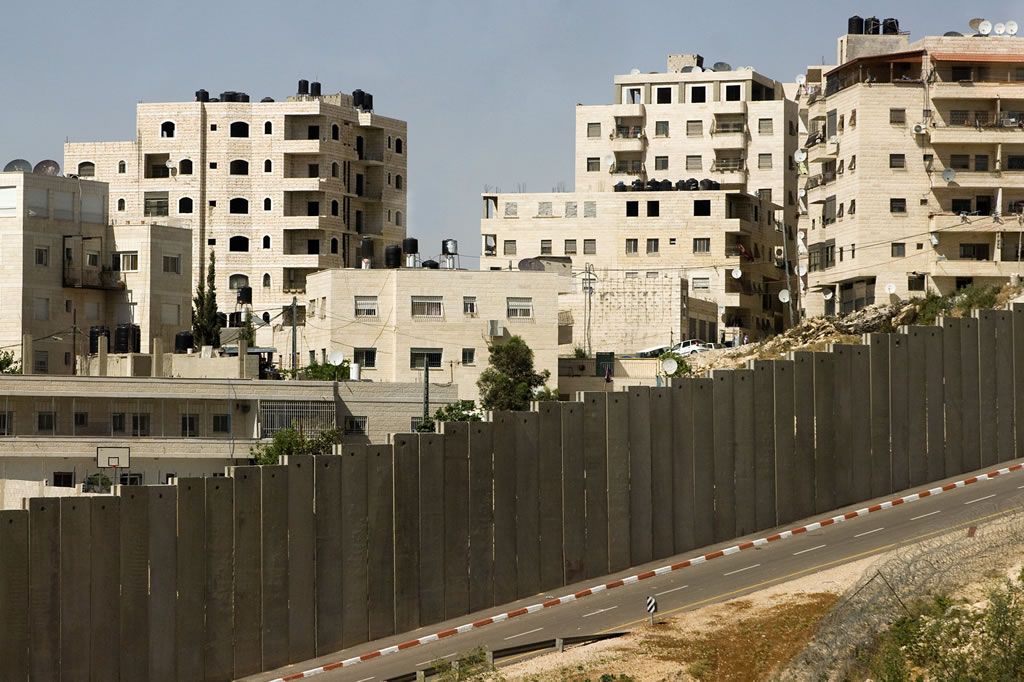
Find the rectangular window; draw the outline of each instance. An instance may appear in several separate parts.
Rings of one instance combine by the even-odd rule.
[[[837,216],[836,205],[836,195],[832,195],[827,197],[823,205],[822,220],[823,225],[835,224]]]
[[[74,412],[74,427],[88,427],[88,412]]]
[[[475,296],[463,296],[463,312],[467,315],[477,315],[477,300]]]
[[[597,217],[597,201],[584,201],[584,218],[593,218]]]
[[[636,271],[629,271],[625,272],[625,278],[628,279],[634,279],[638,278],[638,272]]]
[[[34,320],[44,321],[50,319],[50,300],[47,298],[34,298],[33,303],[33,316]]]
[[[198,437],[198,428],[199,414],[181,414],[181,437]]]
[[[711,201],[706,199],[702,199],[700,200],[694,200],[694,208],[693,215],[698,217],[709,216],[711,215]]]
[[[17,201],[18,197],[17,188],[12,186],[0,187],[0,217],[15,217],[17,210]]]
[[[638,253],[638,239],[634,238],[629,238],[625,240],[625,253],[628,255],[634,255]]]
[[[686,125],[687,131],[687,136],[702,136],[703,132],[702,120],[688,120]]]
[[[442,362],[442,348],[410,348],[410,368],[423,370],[425,360],[431,369],[440,369]]]
[[[440,318],[443,314],[443,297],[439,296],[415,296],[411,297],[412,317],[425,318]]]
[[[587,157],[587,172],[593,172],[600,171],[600,157]]]
[[[504,240],[503,245],[503,255],[516,255],[517,248],[515,240]]]
[[[908,291],[925,291],[925,275],[908,275]]]
[[[972,213],[972,200],[970,199],[957,198],[951,200],[951,211],[954,213]]]
[[[600,137],[601,133],[601,124],[598,122],[592,122],[587,124],[587,138],[596,138]]]
[[[961,170],[968,170],[970,165],[970,154],[952,154],[950,157],[950,168]]]
[[[656,91],[656,103],[661,104],[670,104],[672,100],[672,87],[658,87]]]
[[[655,137],[665,137],[669,136],[669,121],[656,121],[655,126]]]
[[[891,243],[891,258],[900,258],[905,256],[905,243]]]
[[[906,198],[890,198],[890,213],[906,213]]]
[[[365,369],[372,369],[376,367],[376,348],[355,348],[353,352],[353,361],[361,367]]]
[[[698,171],[702,170],[702,157],[699,155],[686,155],[686,170],[691,171]]]
[[[577,202],[573,201],[567,201],[565,204],[565,209],[564,214],[566,218],[573,218],[577,217]]]
[[[465,365],[471,366],[475,365],[475,348],[462,348],[462,364]]]
[[[180,274],[180,265],[181,259],[179,255],[171,256],[164,255],[162,260],[163,264],[163,272],[167,273]]]
[[[41,433],[44,432],[53,432],[55,427],[55,413],[51,411],[46,411],[42,412],[39,412],[37,416],[37,431]]]
[[[889,154],[889,167],[892,169],[904,169],[906,163],[904,154]]]
[[[596,239],[584,239],[584,255],[591,255],[596,254]]]
[[[71,488],[75,487],[74,476],[74,472],[54,472],[51,485],[54,487],[60,487]]]
[[[212,420],[212,429],[213,433],[230,433],[231,429],[231,414],[214,414]]]
[[[669,167],[669,160],[668,156],[655,156],[655,170],[667,170]]]
[[[89,267],[99,267],[99,252],[89,252],[86,256],[86,265]]]
[[[975,158],[975,171],[989,171],[989,159],[988,155],[977,154],[974,158]]]
[[[378,317],[378,302],[376,296],[354,296],[355,310],[355,317]]]
[[[639,201],[627,201],[625,205],[625,215],[628,217],[637,217],[639,214]]]
[[[577,241],[574,239],[566,239],[564,242],[564,255],[572,255],[577,253]]]
[[[552,255],[552,240],[548,239],[542,239],[541,242],[540,251],[541,255]]]
[[[725,86],[725,101],[741,101],[742,87],[738,84],[730,84]]]
[[[648,217],[656,217],[660,216],[660,201],[647,201],[647,205],[646,208]]]
[[[710,238],[693,238],[693,254],[705,254],[710,253]]]
[[[659,253],[659,239],[655,238],[648,238],[646,241],[646,253],[649,255],[655,255]]]
[[[968,66],[953,66],[951,69],[951,80],[956,81],[970,81],[972,78],[972,67]]]
[[[112,254],[111,263],[111,270],[118,271],[133,272],[138,270],[138,252],[117,252]]]
[[[982,243],[961,243],[959,246],[959,259],[982,260],[989,260],[989,245]]]
[[[545,202],[538,202],[538,210],[537,217],[552,217],[552,202],[549,201]]]
[[[161,217],[169,215],[169,201],[167,192],[144,192],[144,215]]]
[[[517,202],[505,202],[504,209],[504,213],[505,217],[517,217],[518,213],[517,210]]]
[[[111,413],[111,431],[114,433],[125,433],[126,429],[126,417],[125,413]]]
[[[903,125],[906,123],[906,118],[905,109],[890,109],[890,113],[889,118],[890,124],[894,124]]]
[[[692,287],[694,291],[705,291],[710,290],[710,277],[694,277],[692,280]]]
[[[132,415],[132,436],[150,436],[150,414],[137,413]]]
[[[691,86],[690,91],[690,103],[705,103],[707,100],[707,95],[706,86],[701,85],[699,86]]]
[[[759,153],[758,156],[758,169],[772,169],[772,154],[768,153]]]
[[[344,435],[366,435],[368,419],[366,416],[357,416],[345,415],[343,425],[343,431]]]
[[[49,266],[49,247],[35,247],[35,265],[40,266]]]
[[[14,412],[0,412],[0,435],[5,436],[13,435],[14,417]]]
[[[764,135],[773,135],[773,119],[769,118],[760,118],[758,122],[758,130],[759,134]]]

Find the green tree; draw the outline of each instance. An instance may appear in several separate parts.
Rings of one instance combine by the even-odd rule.
[[[505,344],[489,346],[489,365],[481,374],[477,382],[480,391],[482,408],[489,410],[526,410],[535,398],[535,389],[542,388],[550,375],[550,371],[535,372],[533,364],[533,352],[520,336],[512,336]]]
[[[16,359],[15,358],[13,351],[8,351],[0,351],[0,374],[22,374],[22,368],[21,361]]]
[[[350,360],[344,360],[341,364],[336,366],[328,363],[322,363],[314,362],[304,367],[298,368],[297,373],[299,378],[309,380],[332,381],[347,381],[350,377]]]
[[[253,323],[251,310],[247,310],[244,312],[245,316],[245,321],[242,327],[239,331],[239,339],[245,341],[249,347],[253,347],[255,344],[255,327]]]
[[[274,465],[280,463],[281,456],[302,455],[323,455],[331,453],[333,445],[341,442],[341,431],[336,428],[322,431],[313,436],[306,436],[294,420],[291,426],[274,432],[270,443],[256,445],[250,448],[250,456],[260,465]]]
[[[441,422],[476,422],[483,420],[476,408],[475,402],[471,400],[458,400],[439,407],[434,414],[434,420]]]
[[[216,289],[215,282],[215,254],[211,250],[209,260],[208,270],[206,281],[200,280],[193,302],[193,311],[192,315],[194,342],[197,347],[208,345],[219,348],[221,323],[217,317]]]

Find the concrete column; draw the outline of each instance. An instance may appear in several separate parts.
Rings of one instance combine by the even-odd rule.
[[[248,343],[246,340],[239,338],[237,343],[238,349],[238,376],[241,380],[246,378],[246,362],[248,351]]]
[[[794,475],[804,484],[796,486],[796,497],[798,502],[793,512],[795,519],[807,518],[815,513],[816,509],[817,468],[815,458],[814,420],[815,400],[814,377],[814,353],[806,351],[792,352],[793,364],[793,377],[792,398],[795,421],[795,431],[793,435],[793,465]]]
[[[203,641],[206,567],[205,524],[205,478],[179,478],[174,482],[178,489],[177,500],[178,537],[177,542],[177,582],[178,596],[176,612],[176,637],[177,659],[176,663],[179,679],[203,679]],[[94,528],[97,528],[97,516],[104,512],[98,507],[105,498],[95,498],[93,502]],[[94,651],[105,647],[93,647]]]
[[[234,467],[231,474],[234,481],[234,578],[233,593],[234,631],[233,635],[234,651],[234,678],[240,678],[261,671],[262,556],[261,537],[261,467],[255,466]]]
[[[0,613],[5,614],[0,620],[0,679],[25,680],[29,678],[29,661],[25,654],[29,649],[29,603],[27,587],[29,583],[29,512],[22,510],[0,511]]]
[[[97,376],[107,376],[107,363],[108,345],[109,339],[104,336],[98,337],[97,368]]]
[[[59,499],[33,498],[29,500],[29,565],[31,569],[28,582],[29,622],[30,641],[28,651],[29,657],[30,679],[60,679],[60,623],[59,619],[60,599],[60,548]],[[135,655],[143,655],[148,652],[140,651]],[[144,672],[138,679],[145,678]],[[112,607],[118,607],[116,602]]]
[[[291,456],[283,463],[288,469],[287,514],[288,536],[288,662],[295,663],[315,656],[315,535],[314,504],[314,464],[312,456]]]
[[[233,533],[234,529],[233,508],[233,479],[229,477],[204,478],[206,486],[206,521],[205,554],[206,572],[205,599],[204,668],[206,679],[231,679],[233,670]],[[129,551],[124,542],[131,534],[125,531],[134,515],[124,507],[126,498],[122,495],[122,553]],[[124,648],[125,641],[122,637],[122,650],[133,656],[132,650]]]
[[[163,377],[163,355],[162,340],[158,337],[154,337],[151,342],[151,376],[156,377]]]
[[[23,375],[28,375],[33,374],[33,338],[31,334],[24,334],[22,342],[22,371]]]

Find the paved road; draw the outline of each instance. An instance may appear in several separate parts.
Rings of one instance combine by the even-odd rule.
[[[1024,506],[1024,471],[1015,471],[998,477],[771,543],[564,604],[348,667],[316,675],[317,680],[375,682],[422,668],[438,657],[452,657],[479,646],[496,649],[539,640],[630,629],[646,622],[645,599],[656,594],[661,617],[726,599],[918,541],[948,531],[980,524]],[[356,647],[279,670],[246,678],[254,682],[269,680],[386,647],[590,587],[774,533],[769,531],[705,548],[598,579],[566,587],[472,615]],[[837,514],[870,505],[863,503],[842,509]],[[939,483],[967,479],[969,473]],[[522,657],[499,660],[503,665]],[[878,503],[900,495],[877,499]],[[786,527],[803,526],[801,521]]]

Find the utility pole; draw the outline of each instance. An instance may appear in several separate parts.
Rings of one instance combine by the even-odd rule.
[[[782,226],[783,244],[783,258],[786,275],[786,286],[789,291],[789,299],[788,303],[790,322],[790,327],[795,326],[793,307],[793,299],[795,294],[792,288],[790,279],[791,271],[790,264],[788,260],[788,235],[786,226],[783,222]]]
[[[293,373],[293,378],[295,378],[295,374],[297,370],[297,350],[296,346],[297,338],[297,297],[293,295],[292,308],[292,351],[291,366]]]
[[[77,307],[73,311],[72,338],[73,338],[71,359],[72,375],[74,377],[77,373],[77,335],[78,331],[77,324]]]
[[[423,396],[422,419],[423,423],[429,418],[429,356],[424,352]]]

